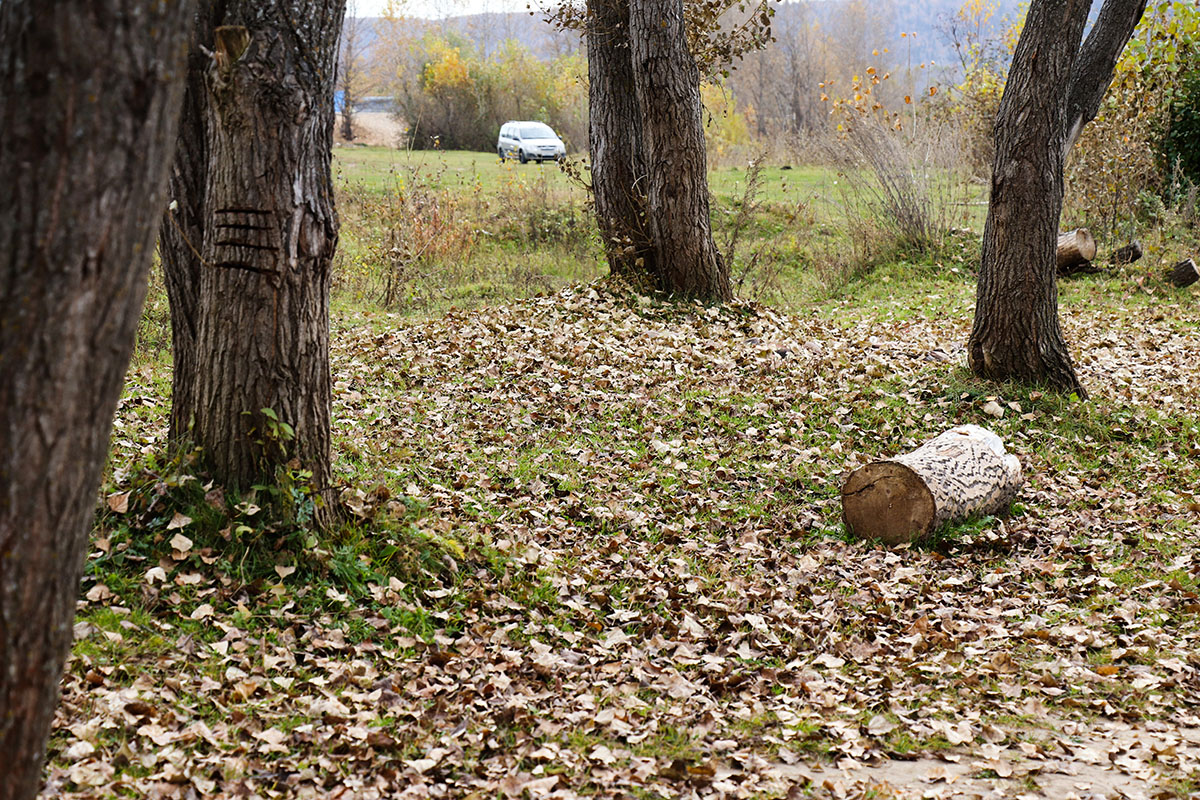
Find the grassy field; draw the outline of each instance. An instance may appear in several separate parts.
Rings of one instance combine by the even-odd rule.
[[[1193,797],[1200,788],[1200,536],[1200,342],[1194,324],[1198,290],[1167,287],[1160,270],[1192,241],[1162,232],[1146,263],[1061,283],[1063,324],[1090,401],[975,380],[965,368],[964,343],[971,319],[979,235],[961,231],[927,252],[877,244],[871,260],[820,273],[819,254],[856,247],[854,227],[829,228],[777,208],[837,177],[818,169],[771,170],[772,200],[747,226],[747,251],[763,247],[779,303],[739,302],[717,309],[641,296],[605,282],[580,191],[549,165],[500,165],[487,156],[338,150],[344,245],[334,311],[335,473],[350,522],[317,538],[304,524],[313,500],[295,474],[235,498],[209,485],[190,459],[163,456],[170,373],[148,322],[115,427],[110,478],[92,537],[74,645],[51,745],[47,794],[68,797],[857,797],[920,797],[942,787],[980,795]],[[967,421],[992,427],[1020,458],[1029,481],[1009,516],[974,519],[905,550],[852,541],[841,524],[838,486],[848,470]],[[744,171],[714,172],[718,205],[735,207]],[[403,278],[386,304],[387,265]]]
[[[597,277],[602,253],[587,208],[587,189],[552,163],[523,165],[485,153],[393,150],[385,148],[345,147],[335,150],[335,173],[344,225],[341,258],[341,297],[370,302],[383,298],[391,310],[421,313],[508,296],[519,296]],[[714,234],[731,267],[737,295],[786,307],[806,302],[877,263],[921,257],[923,248],[899,244],[877,202],[861,194],[870,177],[860,171],[849,174],[827,167],[764,163],[758,170],[745,166],[722,167],[709,172]],[[978,188],[965,185],[952,191],[944,180],[931,183],[930,211],[946,228],[979,229],[983,212]],[[957,258],[958,246],[953,245],[947,257]]]
[[[496,196],[506,186],[518,183],[543,191],[560,191],[577,200],[585,200],[585,192],[565,175],[554,162],[521,164],[510,159],[503,162],[494,154],[463,151],[405,150],[376,147],[339,147],[334,150],[334,170],[337,181],[343,185],[360,184],[372,191],[386,192],[411,179],[413,175],[438,188],[446,187]],[[762,201],[773,204],[795,202],[798,198],[831,195],[836,176],[828,169],[782,165],[766,166],[762,173]],[[732,203],[744,196],[746,167],[726,167],[714,170],[710,175],[710,191],[722,201]]]

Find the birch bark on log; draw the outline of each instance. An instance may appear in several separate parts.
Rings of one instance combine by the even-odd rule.
[[[1069,273],[1077,271],[1080,266],[1086,264],[1096,258],[1097,246],[1094,238],[1086,228],[1080,228],[1072,231],[1059,232],[1057,242],[1057,268],[1060,273]]]
[[[854,471],[842,487],[843,517],[852,535],[866,539],[879,539],[890,545],[906,543],[931,532],[949,522],[962,521],[974,514],[994,513],[1006,507],[1023,485],[1021,466],[1016,456],[1006,453],[1002,440],[995,433],[974,425],[962,425],[945,432],[914,451],[888,460],[871,463]]]

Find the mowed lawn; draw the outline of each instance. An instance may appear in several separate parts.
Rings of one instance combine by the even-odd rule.
[[[573,193],[582,201],[586,196],[586,190],[552,162],[521,164],[512,160],[501,161],[494,153],[465,151],[403,150],[389,148],[347,146],[334,149],[334,173],[339,183],[380,191],[395,189],[416,178],[438,188],[456,188],[493,194],[508,186],[520,183],[550,190]],[[837,192],[837,173],[831,168],[774,163],[764,165],[760,177],[759,200],[772,204],[794,202],[813,196],[831,196]],[[745,196],[747,165],[712,168],[709,175],[710,190],[720,202],[733,202]],[[580,153],[568,157],[576,163],[587,160]],[[591,180],[586,168],[581,171],[585,180]]]

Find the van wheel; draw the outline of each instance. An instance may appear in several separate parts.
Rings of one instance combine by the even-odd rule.
[[[519,160],[522,165],[528,163],[528,157],[523,149],[519,151]]]
[[[500,161],[503,162],[505,161],[505,156],[504,152],[502,148],[498,148],[497,153]]]

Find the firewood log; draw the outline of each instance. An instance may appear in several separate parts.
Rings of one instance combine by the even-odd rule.
[[[1120,248],[1113,253],[1110,260],[1112,264],[1119,266],[1134,263],[1142,257],[1143,251],[1139,241],[1133,240],[1128,244]]]
[[[1096,270],[1092,268],[1090,263],[1095,257],[1097,250],[1095,239],[1086,228],[1079,228],[1072,231],[1059,233],[1057,243],[1057,267],[1059,274],[1067,275]]]
[[[1016,456],[1006,453],[1001,437],[976,425],[963,425],[952,429],[927,442],[913,452],[863,466],[852,473],[842,487],[843,518],[850,532],[859,538],[881,540],[890,545],[906,543],[929,533],[947,523],[965,520],[972,515],[994,513],[1008,506],[1023,484],[1021,466]]]
[[[1200,279],[1200,273],[1194,260],[1189,258],[1179,262],[1171,269],[1168,271],[1167,276],[1168,281],[1180,288],[1188,286]]]

